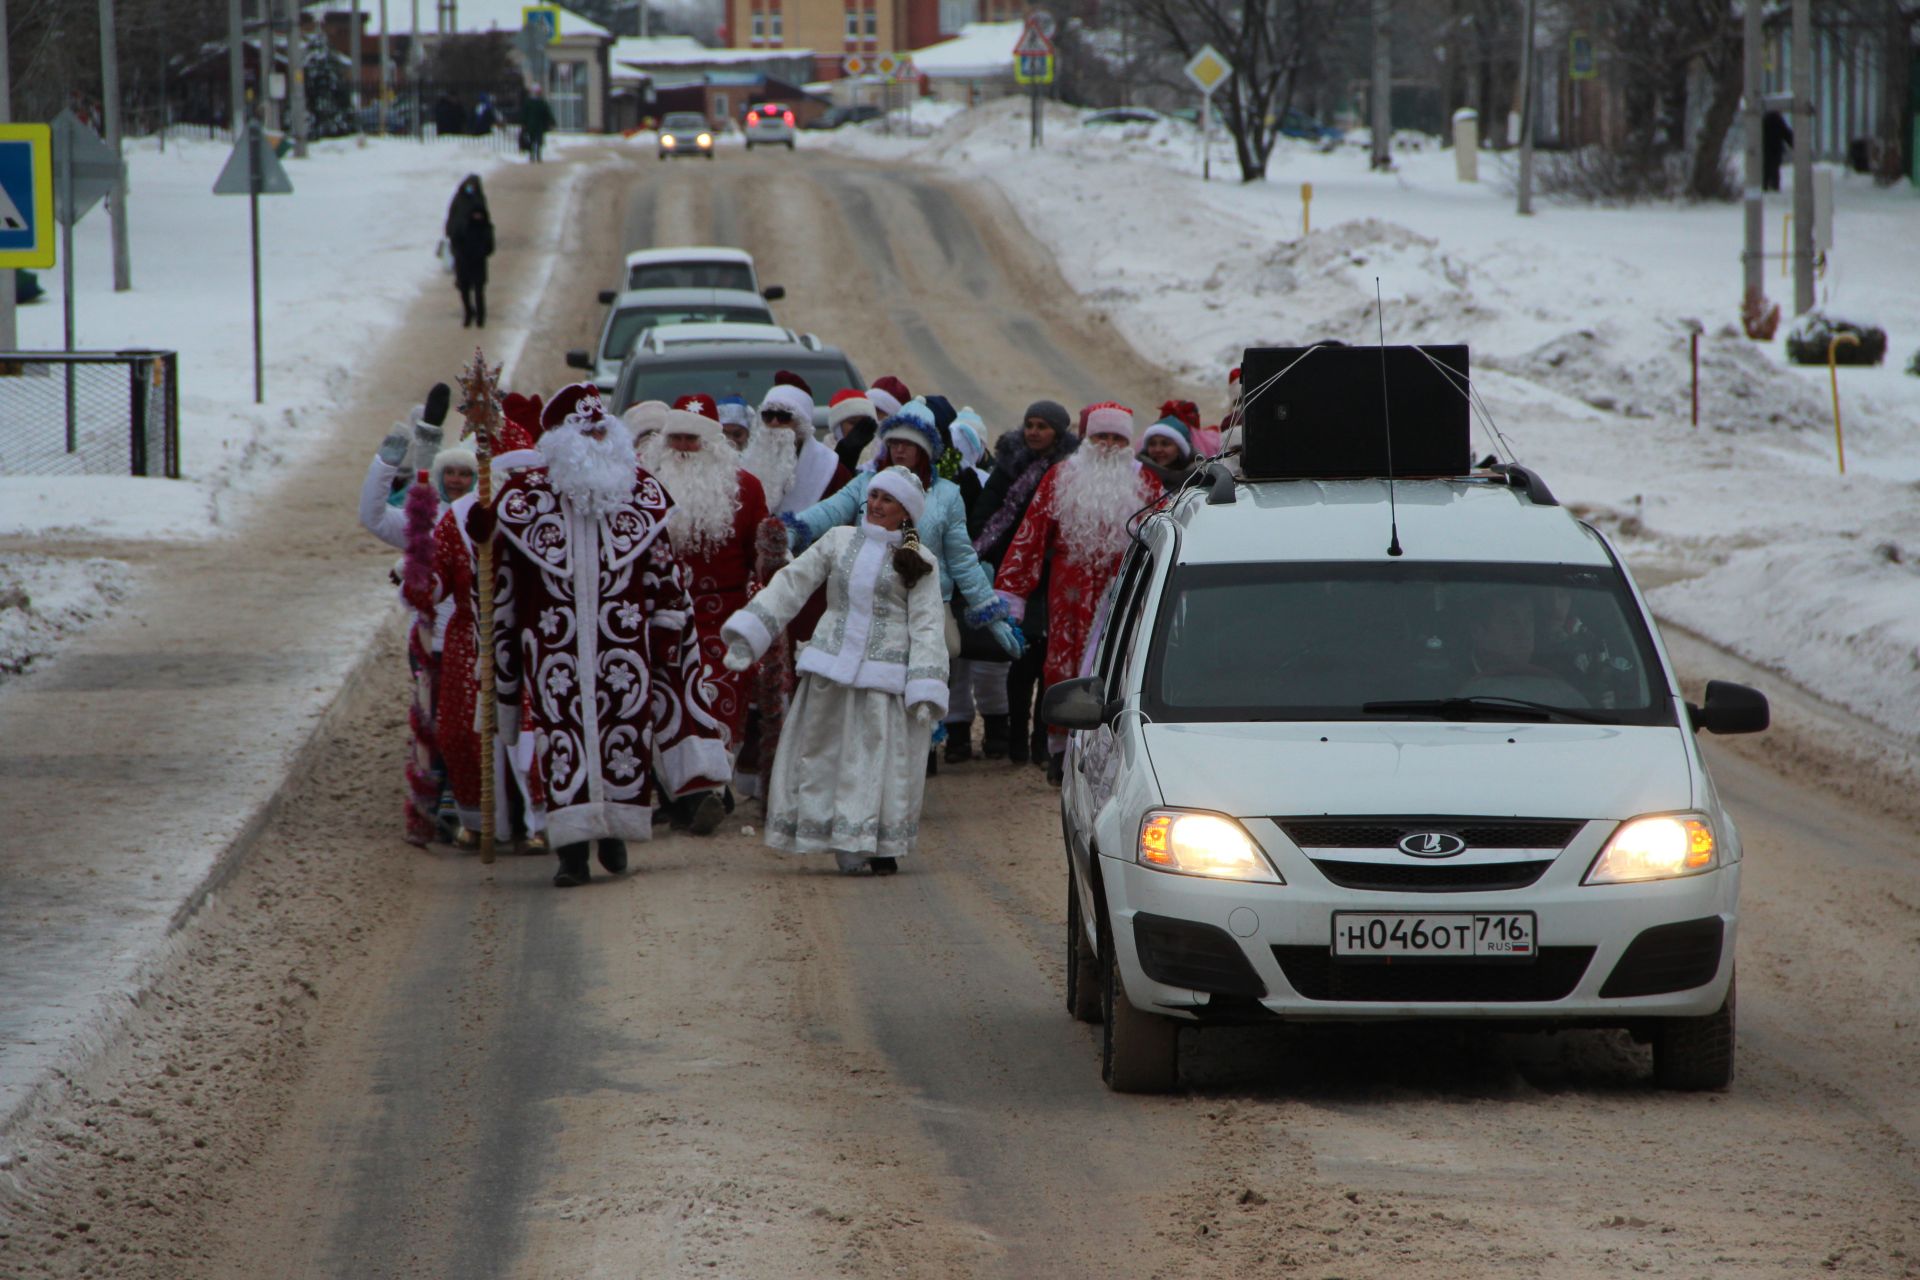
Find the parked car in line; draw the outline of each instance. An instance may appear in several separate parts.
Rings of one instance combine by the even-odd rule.
[[[603,291],[599,299],[609,305],[599,340],[593,349],[574,349],[565,355],[568,366],[593,372],[595,383],[604,391],[611,391],[628,354],[643,333],[658,326],[703,327],[740,323],[772,325],[774,319],[766,302],[758,293],[744,290],[683,288],[631,290],[621,292]]]
[[[810,350],[822,350],[823,345],[815,334],[799,332],[773,323],[745,322],[697,323],[662,325],[648,328],[640,332],[629,354],[663,354],[681,347],[723,344],[741,344],[792,343]]]
[[[1134,107],[1117,107],[1090,112],[1081,118],[1082,125],[1154,125],[1167,118],[1162,113],[1148,108]]]
[[[1343,131],[1321,121],[1316,117],[1297,109],[1289,109],[1284,113],[1279,126],[1280,133],[1286,136],[1329,144],[1336,142],[1344,136]]]
[[[1740,838],[1695,743],[1696,732],[1752,733],[1768,726],[1767,698],[1746,686],[1711,680],[1700,706],[1686,701],[1645,600],[1616,549],[1521,466],[1397,482],[1335,473],[1246,481],[1219,463],[1140,525],[1104,604],[1087,678],[1062,681],[1046,693],[1048,721],[1072,731],[1060,806],[1067,864],[1067,1006],[1077,1019],[1103,1023],[1102,1075],[1117,1092],[1159,1092],[1176,1085],[1180,1029],[1241,1022],[1438,1020],[1520,1028],[1621,1027],[1651,1047],[1655,1084],[1674,1089],[1723,1089],[1733,1077]]]
[[[743,250],[724,246],[688,246],[639,250],[626,254],[620,291],[685,288],[735,290],[758,294],[770,301],[778,301],[786,295],[782,286],[761,287],[752,255]]]
[[[763,102],[750,107],[744,117],[745,146],[749,151],[756,145],[784,145],[791,151],[795,145],[795,115],[791,108],[778,102]]]
[[[675,112],[666,114],[657,132],[657,157],[662,160],[682,155],[703,156],[712,160],[714,152],[714,132],[701,114],[692,112]]]
[[[832,130],[847,125],[880,118],[884,112],[877,104],[855,104],[834,106],[817,118],[801,127],[808,130]]]
[[[804,378],[813,391],[816,431],[826,428],[826,410],[832,395],[843,389],[866,389],[860,373],[844,352],[832,346],[809,347],[796,341],[762,342],[719,342],[678,344],[657,354],[637,352],[624,363],[609,406],[616,413],[644,400],[672,401],[685,394],[742,395],[750,405],[759,405],[779,371],[788,370]]]

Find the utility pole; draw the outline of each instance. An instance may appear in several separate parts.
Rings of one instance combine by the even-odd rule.
[[[1746,306],[1758,307],[1758,299],[1764,296],[1764,210],[1762,64],[1762,0],[1744,0],[1744,37],[1744,110],[1745,116],[1743,298]]]
[[[1534,44],[1537,0],[1526,0],[1520,70],[1520,149],[1517,210],[1519,214],[1529,216],[1533,213],[1532,201],[1534,117],[1533,102],[1534,95],[1533,72],[1535,60]]]
[[[257,0],[257,11],[261,32],[257,93],[262,109],[265,130],[279,132],[279,112],[277,99],[273,91],[273,70],[277,57],[277,37],[274,7],[275,0]]]
[[[121,154],[121,133],[114,0],[99,0],[100,50],[105,121],[105,142],[117,160],[124,164]],[[125,292],[131,289],[129,239],[127,223],[125,168],[107,196],[107,208],[111,225],[113,282],[115,292]]]
[[[378,119],[379,132],[384,136],[388,131],[391,90],[390,81],[391,60],[390,55],[390,34],[388,24],[388,0],[379,0],[380,31],[378,41],[379,63],[378,92],[379,96]],[[418,28],[416,23],[410,41],[418,41]]]
[[[1794,136],[1794,311],[1797,316],[1814,308],[1813,238],[1815,213],[1812,173],[1814,135],[1814,109],[1811,96],[1812,46],[1810,23],[1810,0],[1793,0],[1791,71],[1792,99],[1792,124]]]
[[[230,128],[236,141],[241,137],[251,114],[245,92],[244,55],[244,35],[242,13],[242,0],[228,0],[228,22],[230,117]]]
[[[16,274],[14,268],[0,268],[0,351],[15,351],[18,346],[16,323]],[[9,54],[7,34],[7,0],[0,0],[0,124],[11,123],[9,64]]]
[[[1391,170],[1391,84],[1392,78],[1391,53],[1392,0],[1372,0],[1372,28],[1373,50],[1371,94],[1371,127],[1372,135],[1371,168],[1374,172]]]
[[[350,19],[351,23],[349,55],[353,66],[350,94],[350,107],[352,114],[354,130],[357,134],[361,130],[360,117],[363,65],[361,0],[352,0]]]
[[[306,103],[304,69],[305,47],[300,0],[287,0],[289,33],[288,40],[289,112],[291,116],[290,129],[294,138],[294,158],[306,158],[309,124]]]

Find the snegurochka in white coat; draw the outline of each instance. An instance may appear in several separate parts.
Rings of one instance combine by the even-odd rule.
[[[823,583],[826,588],[827,610],[794,664],[800,683],[781,733],[767,795],[766,843],[793,853],[834,853],[842,871],[892,872],[917,839],[932,726],[947,708],[948,655],[943,607],[934,555],[913,536],[912,520],[925,511],[926,493],[912,472],[895,466],[873,478],[864,522],[830,529],[723,624],[728,667],[742,671],[762,655]]]

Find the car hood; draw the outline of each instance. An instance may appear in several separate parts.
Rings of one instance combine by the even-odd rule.
[[[1316,815],[1395,814],[1554,817],[1572,819],[1617,819],[1644,813],[1693,808],[1693,779],[1679,728],[1573,724],[1249,722],[1145,726],[1145,744],[1166,805],[1211,809],[1240,817]]]

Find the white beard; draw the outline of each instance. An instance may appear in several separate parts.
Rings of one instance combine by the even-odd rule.
[[[637,483],[637,463],[631,429],[620,419],[607,419],[605,437],[597,441],[587,437],[577,426],[565,425],[548,430],[540,439],[538,448],[547,463],[549,479],[556,491],[590,518],[602,518],[631,501]]]
[[[1121,554],[1127,543],[1127,523],[1144,503],[1134,459],[1127,449],[1108,450],[1088,445],[1060,464],[1056,497],[1056,515],[1068,559],[1089,564]]]
[[[796,433],[783,428],[769,427],[762,424],[754,428],[748,445],[741,455],[740,465],[761,481],[770,509],[777,509],[792,483],[798,464],[798,450],[795,446]]]
[[[667,448],[661,449],[648,468],[665,487],[674,503],[667,520],[667,529],[676,551],[705,555],[723,544],[732,532],[739,505],[739,482],[733,449],[716,443],[691,454]]]

